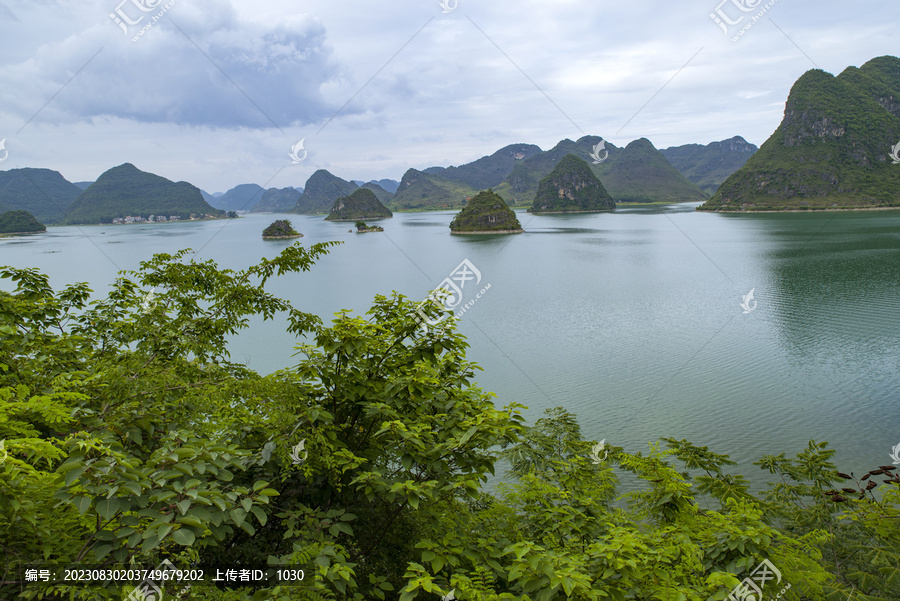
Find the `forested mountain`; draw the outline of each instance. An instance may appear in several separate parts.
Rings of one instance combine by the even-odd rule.
[[[59,172],[40,168],[20,168],[0,172],[0,212],[22,210],[30,213],[41,223],[56,223],[62,220],[68,207],[75,201],[82,192],[81,188],[65,179]]]
[[[900,206],[900,159],[900,122],[900,57],[884,56],[869,61],[859,68],[849,67],[836,77],[819,69],[809,70],[794,83],[787,100],[783,120],[777,129],[744,166],[725,181],[714,196],[700,209],[722,211],[782,210],[803,210]]]
[[[106,171],[71,204],[63,220],[64,224],[83,224],[110,223],[114,219],[129,216],[147,217],[151,215],[168,217],[176,216],[186,220],[193,214],[199,216],[224,216],[224,212],[211,207],[203,198],[198,188],[186,182],[173,182],[163,177],[142,171],[129,162]]]

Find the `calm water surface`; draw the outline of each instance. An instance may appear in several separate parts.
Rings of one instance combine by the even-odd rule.
[[[525,414],[531,421],[558,404],[578,413],[585,436],[639,452],[662,436],[682,437],[739,461],[737,469],[757,483],[769,479],[751,463],[767,453],[794,455],[811,439],[832,443],[840,469],[860,471],[890,462],[889,451],[900,438],[900,211],[726,215],[696,213],[693,204],[620,209],[613,213],[544,216],[518,215],[527,233],[511,236],[450,236],[451,212],[399,214],[383,223],[384,234],[348,234],[349,224],[323,222],[322,217],[290,216],[305,245],[328,240],[344,241],[309,272],[281,278],[271,289],[300,308],[328,319],[341,308],[365,313],[375,295],[396,291],[421,300],[466,258],[482,273],[482,283],[463,290],[466,302],[488,282],[492,287],[464,316],[459,326],[472,345],[468,357],[483,366],[477,383],[498,395],[498,405],[515,401],[531,407]],[[89,281],[97,292],[104,291],[120,269],[133,269],[154,253],[190,248],[228,268],[242,269],[275,254],[292,242],[260,240],[260,231],[278,215],[254,215],[226,222],[50,228],[44,236],[0,240],[0,264],[43,269],[57,287],[76,281]],[[264,373],[292,365],[293,341],[284,334],[284,322],[257,322],[232,343],[232,357]],[[739,303],[752,288],[758,305],[745,315]]]

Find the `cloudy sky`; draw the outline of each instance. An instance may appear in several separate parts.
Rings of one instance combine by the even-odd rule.
[[[715,141],[738,135],[760,145],[779,124],[790,85],[807,70],[818,67],[834,74],[878,56],[897,53],[900,4],[888,0],[860,3],[817,0],[691,0],[687,2],[583,0],[433,0],[123,0],[0,0],[0,137],[9,155],[0,168],[43,167],[59,170],[70,181],[93,180],[110,167],[126,162],[174,180],[187,180],[212,193],[249,181],[268,187],[302,186],[315,169],[324,168],[346,179],[400,178],[407,169],[462,164],[516,142],[535,143],[546,150],[562,139],[598,134],[619,147],[645,136],[658,147]],[[292,165],[290,149],[303,138],[306,160]]]

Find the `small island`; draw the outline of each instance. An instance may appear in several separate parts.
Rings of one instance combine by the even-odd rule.
[[[264,240],[292,239],[302,237],[304,235],[294,230],[290,221],[288,220],[276,220],[263,231],[262,236]]]
[[[385,230],[381,227],[377,226],[369,226],[363,221],[356,221],[355,225],[357,229],[357,233],[379,232],[383,232]]]
[[[329,221],[348,221],[369,220],[390,218],[394,215],[387,207],[383,205],[373,191],[367,188],[359,188],[348,196],[338,198],[333,205],[330,213],[324,220]]]
[[[41,233],[46,231],[46,226],[36,220],[30,212],[22,210],[14,210],[0,214],[0,235],[7,236],[26,234]]]
[[[522,233],[523,230],[514,212],[507,205],[504,200],[490,189],[479,193],[470,199],[464,208],[456,216],[450,224],[451,234],[501,234]]]
[[[586,162],[572,154],[567,154],[556,166],[548,176],[541,180],[532,206],[528,211],[532,213],[567,213],[609,211],[616,208],[615,202]]]

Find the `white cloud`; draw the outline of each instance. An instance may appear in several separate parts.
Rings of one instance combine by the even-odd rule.
[[[100,52],[49,106],[42,119],[60,122],[105,117],[121,117],[146,122],[223,127],[283,127],[314,122],[331,115],[336,110],[321,94],[320,88],[338,75],[339,67],[331,57],[322,23],[310,15],[289,14],[274,22],[241,21],[227,0],[206,1],[201,9],[187,0],[180,0],[136,41],[131,41],[143,25],[150,24],[153,13],[142,14],[128,1],[119,9],[132,21],[141,21],[126,34],[108,17],[57,42],[41,46],[32,58],[17,64],[6,64],[0,67],[3,105],[25,118],[35,105],[35,99],[48,98],[96,53]]]
[[[3,167],[34,165],[58,169],[71,179],[92,179],[107,168],[125,162],[215,191],[250,181],[274,186],[301,185],[316,168],[327,168],[345,179],[400,178],[406,169],[468,162],[510,143],[525,142],[548,148],[563,138],[600,134],[618,146],[646,136],[658,147],[708,142],[740,135],[760,145],[779,124],[790,87],[814,63],[834,74],[883,54],[895,53],[896,4],[876,4],[861,13],[851,4],[822,0],[811,13],[807,5],[781,0],[737,43],[729,42],[709,17],[717,1],[686,5],[611,2],[607,0],[499,0],[489,3],[461,0],[454,12],[443,15],[437,0],[397,0],[390,3],[355,0],[306,0],[300,13],[296,0],[178,0],[159,22],[134,43],[108,17],[121,0],[1,0],[0,14],[12,13],[17,20],[0,18],[0,37],[10,49],[0,54],[0,139],[7,136],[10,158]],[[289,147],[305,136],[309,157],[302,165],[287,167]],[[60,92],[66,82],[102,47],[100,54]],[[46,103],[46,107],[23,130],[22,125]]]

